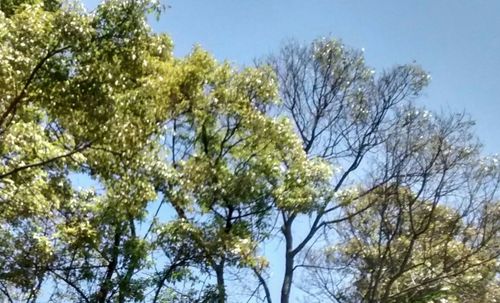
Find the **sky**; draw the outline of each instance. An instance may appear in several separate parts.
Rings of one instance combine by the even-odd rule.
[[[251,64],[252,60],[277,50],[284,40],[293,38],[305,43],[322,36],[329,36],[341,39],[348,46],[365,50],[366,62],[378,71],[399,64],[415,62],[423,66],[432,76],[431,84],[417,104],[425,105],[434,110],[468,112],[476,122],[476,131],[484,146],[485,153],[491,154],[500,152],[500,25],[500,0],[416,0],[412,1],[402,0],[301,0],[171,0],[164,3],[170,6],[159,21],[152,24],[155,31],[169,33],[175,43],[175,55],[182,56],[188,53],[194,44],[199,44],[221,60],[228,60],[237,65]],[[93,7],[98,0],[84,0],[88,7]]]
[[[498,90],[500,83],[500,1],[440,0],[391,1],[321,0],[300,1],[296,0],[210,0],[172,0],[166,3],[171,6],[158,22],[153,25],[156,31],[169,33],[173,39],[177,55],[185,55],[197,43],[210,51],[219,59],[226,59],[237,64],[251,64],[252,60],[277,50],[284,40],[292,38],[305,43],[322,36],[331,36],[340,39],[353,48],[365,48],[366,62],[377,70],[415,61],[432,75],[432,83],[419,102],[435,110],[467,111],[477,123],[477,133],[484,143],[486,153],[500,152],[500,97]]]
[[[424,67],[432,76],[432,82],[419,102],[435,110],[466,111],[477,121],[476,130],[485,147],[485,153],[500,153],[500,117],[500,96],[497,92],[500,85],[500,0],[376,0],[308,0],[159,0],[170,7],[162,16],[159,22],[153,22],[153,29],[158,32],[166,32],[172,37],[175,45],[175,54],[181,56],[187,54],[194,44],[199,44],[220,60],[228,60],[238,65],[251,64],[252,60],[277,50],[282,42],[291,38],[307,43],[317,37],[330,36],[341,39],[347,45],[359,49],[364,48],[367,63],[379,71],[397,64],[416,62]],[[88,7],[93,7],[99,0],[83,0]]]

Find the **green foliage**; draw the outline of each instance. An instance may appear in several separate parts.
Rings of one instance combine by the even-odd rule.
[[[323,282],[326,274],[321,268],[339,267],[344,280],[353,285],[350,289],[337,288],[331,284],[331,292],[343,297],[345,302],[363,302],[372,300],[376,302],[486,302],[496,290],[496,279],[498,244],[498,203],[487,206],[490,218],[477,219],[485,209],[476,210],[480,213],[463,213],[452,207],[434,204],[430,201],[419,201],[417,195],[407,189],[391,186],[377,190],[363,198],[364,202],[374,205],[344,225],[344,231],[340,233],[342,239],[340,244],[328,247],[323,251],[310,257],[310,261],[319,267],[311,274]],[[351,204],[350,208],[355,211],[355,204]]]
[[[130,267],[137,268],[149,248],[127,229],[128,236],[122,226],[129,220],[140,219],[145,211],[145,204],[156,196],[154,187],[151,183],[154,167],[144,167],[144,163],[150,164],[156,156],[156,146],[151,139],[158,130],[157,119],[151,119],[156,113],[147,96],[143,82],[154,73],[145,63],[168,59],[171,42],[165,37],[152,35],[145,21],[145,12],[156,5],[148,2],[109,1],[99,7],[94,15],[86,13],[76,3],[49,1],[29,1],[3,2],[0,17],[1,112],[0,125],[0,148],[2,163],[0,170],[1,213],[0,218],[3,247],[0,263],[3,269],[0,278],[4,295],[12,292],[13,299],[35,298],[43,281],[50,278],[57,279],[63,276],[70,285],[72,280],[95,281],[101,274],[91,269],[97,266],[106,266],[106,259],[95,259],[98,255],[115,254],[111,246],[113,237],[108,232],[120,231],[120,254],[126,258]],[[71,173],[88,173],[105,187],[105,195],[91,190],[81,191],[71,186]]]
[[[356,237],[325,253],[329,262],[352,261],[348,274],[359,291],[365,292],[368,276],[376,267],[390,273],[398,263],[417,268],[394,277],[382,275],[377,282],[389,289],[390,302],[414,302],[465,297],[465,284],[494,298],[494,263],[490,253],[498,249],[497,228],[498,205],[481,201],[473,216],[460,217],[453,207],[437,206],[428,199],[416,199],[414,187],[397,186],[398,200],[382,189],[364,192],[364,185],[343,188],[344,175],[331,169],[354,159],[350,172],[359,166],[362,156],[384,144],[396,158],[404,147],[411,152],[411,161],[401,166],[407,176],[415,171],[408,168],[426,164],[434,153],[443,154],[443,147],[456,158],[440,158],[439,166],[432,166],[433,179],[450,163],[466,164],[475,153],[465,143],[456,148],[440,136],[447,130],[434,123],[422,123],[409,106],[393,110],[404,98],[414,99],[430,79],[416,66],[400,66],[376,78],[364,62],[362,54],[333,40],[318,40],[302,51],[313,56],[295,57],[293,64],[307,57],[313,68],[298,71],[320,77],[328,96],[293,105],[286,99],[279,101],[281,91],[297,84],[295,78],[281,84],[275,65],[239,69],[226,62],[219,63],[207,52],[196,46],[184,59],[172,56],[173,44],[168,36],[151,32],[146,17],[161,11],[160,3],[150,0],[105,0],[90,14],[76,1],[42,0],[5,0],[0,5],[0,241],[0,300],[33,302],[45,300],[52,302],[223,302],[231,299],[227,274],[255,274],[262,285],[269,263],[260,248],[275,235],[276,216],[284,219],[283,235],[296,217],[313,218],[313,228],[297,251],[287,251],[287,256],[295,256],[322,227],[331,227],[331,222],[347,222]],[[485,261],[472,269],[466,269],[447,281],[426,288],[419,287],[436,273],[430,268],[447,269],[449,260],[458,260],[469,254],[473,255],[457,268]],[[487,162],[465,171],[487,185],[498,177],[496,164]],[[390,257],[382,256],[374,245],[378,239],[375,230],[399,230],[392,242]],[[418,140],[407,142],[394,134],[400,131],[412,139],[431,132],[430,145]],[[493,234],[480,248],[466,235]],[[375,220],[383,207],[392,211],[389,222]],[[422,232],[412,221],[432,218]],[[410,296],[392,290],[415,286]],[[76,186],[88,179],[95,185],[85,188]],[[408,260],[397,251],[411,251]],[[459,141],[462,137],[453,134],[445,138]],[[287,115],[277,112],[283,107],[291,109]],[[418,207],[409,206],[409,201],[418,200]],[[468,132],[459,132],[468,143]],[[348,217],[329,220],[338,214]]]
[[[139,272],[150,270],[149,254],[161,250],[167,259],[183,260],[182,265],[169,265],[180,269],[190,264],[202,270],[227,266],[262,267],[267,263],[257,255],[257,241],[267,237],[269,217],[275,204],[282,208],[306,211],[313,205],[316,184],[327,178],[328,169],[308,160],[286,119],[274,119],[265,112],[277,97],[274,76],[268,68],[237,70],[226,63],[220,64],[199,47],[183,60],[171,57],[172,44],[167,36],[152,34],[145,21],[146,15],[160,8],[154,1],[105,1],[90,15],[75,2],[18,1],[3,2],[0,22],[1,114],[0,126],[2,165],[1,169],[1,235],[5,247],[0,258],[4,272],[0,277],[3,293],[19,299],[38,296],[43,281],[51,280],[68,286],[67,294],[55,289],[54,298],[102,301],[111,296],[121,299],[143,300],[147,286],[162,288],[164,283],[134,276]],[[176,210],[177,220],[162,222],[155,217],[147,236],[137,228],[151,218],[147,208],[156,202],[159,194]],[[102,190],[73,188],[71,178],[76,172],[77,176],[87,175],[96,180]],[[182,279],[179,269],[170,271],[165,263],[168,281]],[[161,271],[154,274],[161,281]]]

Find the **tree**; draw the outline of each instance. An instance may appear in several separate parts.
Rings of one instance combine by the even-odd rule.
[[[0,299],[10,302],[231,302],[243,297],[248,300],[272,302],[265,275],[270,265],[260,248],[274,239],[276,221],[285,243],[285,274],[280,301],[289,302],[295,272],[309,267],[308,275],[343,273],[356,283],[356,293],[339,287],[336,292],[354,300],[403,300],[441,298],[443,285],[449,298],[463,294],[465,281],[473,288],[467,295],[483,291],[494,298],[493,261],[498,250],[497,201],[498,166],[493,158],[486,166],[465,116],[431,115],[410,104],[430,79],[417,65],[400,66],[376,76],[364,63],[361,52],[348,49],[335,40],[318,40],[306,48],[291,44],[264,66],[244,69],[218,62],[198,46],[185,58],[174,58],[169,36],[153,33],[146,23],[148,15],[162,11],[156,0],[107,0],[88,13],[75,2],[54,0],[9,0],[0,3],[0,269]],[[243,295],[236,292],[234,279],[248,279],[255,274],[255,281]],[[424,263],[441,265],[438,273],[418,269],[419,281],[409,265]],[[437,241],[447,244],[450,251],[434,249],[424,256],[416,249]],[[311,226],[302,239],[297,234],[300,219],[311,219]],[[321,263],[336,264],[347,262],[340,271],[320,271]],[[378,249],[393,252],[396,244],[402,254],[377,254]],[[452,280],[442,281],[443,272],[456,274]],[[393,233],[410,239],[387,240]],[[87,180],[94,185],[82,189],[77,186]],[[411,282],[413,288],[402,291],[400,286]],[[365,271],[383,272],[376,279]],[[454,262],[461,263],[455,269],[444,271]],[[357,242],[344,240],[353,235],[361,239]],[[469,270],[466,266],[475,262],[484,262]],[[334,289],[327,285],[317,291]],[[374,234],[376,228],[386,233]]]
[[[5,300],[35,302],[38,298],[43,285],[57,285],[52,294],[45,294],[52,300],[103,301],[110,290],[110,278],[117,267],[118,253],[124,260],[125,266],[132,270],[138,265],[138,255],[144,244],[125,233],[134,234],[125,223],[142,215],[144,201],[154,196],[154,188],[147,182],[149,173],[138,169],[154,155],[154,146],[148,142],[157,128],[154,116],[159,107],[146,111],[142,82],[152,75],[145,64],[165,57],[171,42],[163,36],[152,36],[144,21],[145,12],[155,10],[156,6],[146,1],[139,2],[108,1],[90,15],[75,5],[56,1],[2,1],[0,40],[1,88],[0,146],[2,162],[0,170],[1,194],[0,237],[2,238],[0,288]],[[71,186],[72,174],[90,174],[100,181],[107,190],[105,195],[99,195],[94,191],[81,191]],[[127,203],[114,208],[119,201],[118,191],[127,198]],[[120,282],[120,296],[133,287]],[[86,293],[78,284],[90,281],[92,285]]]
[[[172,170],[161,191],[167,203],[174,207],[178,219],[159,227],[165,236],[162,240],[177,248],[185,245],[186,238],[191,239],[187,250],[194,254],[201,271],[214,271],[216,279],[217,302],[225,302],[226,296],[224,275],[226,267],[260,267],[259,260],[255,255],[256,243],[267,236],[258,230],[265,230],[272,208],[272,201],[278,197],[287,207],[298,207],[307,202],[313,194],[308,186],[309,182],[321,182],[325,175],[315,163],[307,160],[293,133],[285,120],[266,116],[265,109],[273,99],[275,94],[270,73],[266,70],[250,69],[235,73],[228,64],[219,65],[203,51],[197,49],[186,59],[190,68],[183,71],[187,76],[179,75],[188,81],[179,85],[184,90],[171,98],[178,101],[172,104],[173,116],[168,122],[173,132],[168,132],[165,138],[171,153],[166,161]],[[296,178],[304,178],[304,184],[295,186],[286,192],[279,191]]]
[[[325,174],[318,163],[307,160],[286,120],[273,118],[265,113],[277,94],[272,73],[266,68],[237,71],[228,64],[219,64],[198,47],[186,59],[174,59],[171,54],[171,42],[167,37],[151,33],[145,22],[146,14],[159,9],[153,1],[106,1],[90,14],[74,5],[56,1],[16,1],[2,4],[2,79],[1,152],[3,164],[1,171],[2,223],[1,238],[5,244],[0,252],[0,263],[4,269],[0,277],[1,291],[6,300],[36,302],[41,296],[51,301],[100,302],[194,300],[189,294],[200,290],[199,299],[223,302],[227,299],[224,275],[227,267],[261,268],[265,262],[256,255],[256,241],[266,237],[263,227],[267,224],[273,200],[278,197],[284,207],[299,208],[310,201],[314,194],[307,181],[322,182]],[[214,275],[214,287],[188,289],[188,294],[174,295],[176,281],[189,279],[194,274]],[[71,185],[76,176],[92,177],[101,189],[80,190]],[[169,206],[176,215],[171,221],[158,216],[160,209]],[[300,178],[305,182],[289,188],[290,183]],[[154,206],[158,207],[155,213],[148,212]]]
[[[498,290],[498,281],[496,275],[499,246],[498,239],[498,202],[489,201],[481,205],[466,204],[461,210],[432,201],[418,201],[416,195],[409,190],[392,185],[375,191],[363,198],[363,203],[375,204],[371,208],[350,220],[338,228],[341,239],[340,244],[327,247],[308,256],[308,282],[304,289],[319,301],[344,302],[490,302]]]
[[[416,199],[411,206],[423,204],[415,201],[430,201],[434,208],[447,203],[456,194],[461,193],[463,201],[456,201],[455,207],[462,208],[467,196],[470,200],[469,204],[484,208],[496,197],[496,185],[498,181],[498,165],[488,168],[495,172],[488,178],[472,174],[474,164],[479,163],[479,147],[470,129],[472,124],[465,115],[434,114],[413,105],[413,100],[418,97],[431,78],[417,65],[400,65],[378,75],[365,64],[362,52],[350,49],[335,39],[319,39],[304,47],[295,42],[286,43],[277,55],[269,57],[265,62],[273,67],[278,77],[283,105],[280,109],[294,122],[295,129],[302,140],[302,146],[310,159],[321,159],[337,169],[329,186],[307,210],[291,211],[277,206],[281,219],[281,231],[285,245],[285,266],[281,294],[281,302],[289,302],[294,274],[298,269],[322,266],[324,262],[308,264],[315,243],[324,243],[324,233],[330,238],[340,237],[343,224],[355,222],[373,212],[373,207],[386,202],[366,198],[374,193],[391,186],[415,192]],[[297,237],[297,223],[303,215],[311,221],[310,226],[303,237]],[[471,191],[484,187],[481,182],[485,182],[483,196],[471,192],[467,195],[461,186],[468,185]],[[327,272],[341,278],[342,271],[332,268]],[[357,233],[362,226],[355,225],[351,228]],[[341,257],[337,262],[346,261],[340,268],[350,264]],[[324,292],[328,292],[330,285],[321,288]],[[411,244],[408,250],[413,252],[415,247]],[[437,219],[430,214],[428,221]]]

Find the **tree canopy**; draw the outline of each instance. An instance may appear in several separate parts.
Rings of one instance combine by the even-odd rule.
[[[494,302],[500,293],[498,277],[500,214],[499,196],[500,166],[497,157],[484,157],[466,114],[433,113],[414,104],[431,78],[417,65],[401,65],[376,73],[364,61],[363,53],[331,38],[318,39],[305,46],[292,41],[251,68],[217,61],[199,46],[183,58],[174,57],[171,38],[151,31],[146,18],[163,10],[159,2],[147,0],[107,0],[90,13],[75,1],[49,0],[9,0],[0,2],[0,299],[9,302],[269,302],[279,295],[282,303],[298,301],[301,295],[306,302],[369,303]],[[283,271],[281,292],[269,287],[270,271]],[[282,251],[270,252],[283,258],[283,269],[272,263],[268,247],[280,242]]]

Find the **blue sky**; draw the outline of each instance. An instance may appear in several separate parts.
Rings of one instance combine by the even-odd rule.
[[[283,40],[293,38],[306,42],[318,37],[328,35],[342,39],[347,45],[357,48],[364,48],[368,64],[379,70],[398,64],[416,61],[432,74],[432,82],[425,95],[420,101],[435,110],[446,109],[469,112],[477,122],[477,132],[483,142],[487,153],[500,152],[500,96],[497,92],[500,85],[500,1],[494,0],[387,0],[369,1],[347,0],[185,0],[160,0],[170,7],[157,23],[152,24],[155,31],[169,33],[175,42],[177,55],[185,55],[196,42],[210,51],[219,59],[226,59],[238,64],[251,64],[252,59],[274,52]],[[83,0],[88,6],[93,7],[99,0]]]
[[[493,153],[500,151],[500,97],[498,90],[500,83],[500,1],[440,0],[389,1],[321,0],[302,1],[296,0],[211,0],[172,0],[168,3],[171,7],[158,23],[154,24],[154,30],[170,33],[176,46],[176,55],[186,54],[195,43],[199,43],[220,59],[227,59],[237,64],[250,64],[252,59],[275,51],[284,39],[293,38],[306,42],[320,36],[329,35],[339,38],[352,47],[364,48],[367,62],[378,70],[395,64],[416,61],[432,74],[432,83],[420,101],[435,110],[446,109],[469,112],[477,122],[477,131],[485,146],[486,152]]]
[[[153,27],[155,31],[170,33],[176,46],[175,53],[180,56],[185,55],[197,43],[214,54],[220,60],[226,59],[237,64],[251,64],[252,60],[275,51],[284,39],[293,38],[306,42],[318,37],[328,35],[342,39],[349,46],[365,49],[366,61],[377,70],[390,67],[395,64],[407,63],[416,61],[432,74],[432,82],[425,94],[418,102],[436,110],[466,111],[477,121],[476,130],[485,147],[486,153],[500,153],[500,0],[416,0],[412,1],[400,0],[361,1],[357,0],[210,0],[171,0],[165,3],[171,6]],[[88,6],[93,7],[98,0],[85,0]],[[273,282],[272,289],[279,286]]]

